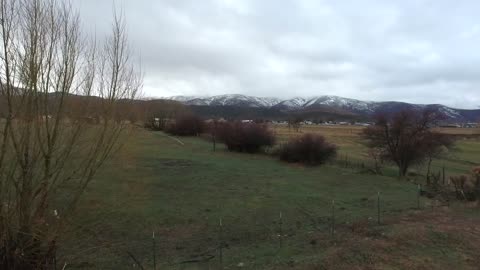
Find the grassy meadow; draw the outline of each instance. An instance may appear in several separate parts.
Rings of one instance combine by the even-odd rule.
[[[219,145],[214,153],[211,143],[201,138],[183,138],[179,141],[160,132],[151,132],[139,129],[103,168],[88,189],[70,227],[65,249],[59,251],[71,269],[133,269],[135,259],[146,269],[153,269],[153,253],[156,254],[157,269],[400,269],[407,267],[415,269],[450,269],[456,266],[472,267],[479,264],[472,248],[480,244],[480,231],[467,234],[458,233],[459,228],[471,228],[480,218],[476,210],[459,206],[431,208],[435,203],[420,197],[421,210],[417,210],[417,186],[413,182],[397,179],[395,168],[387,167],[384,175],[373,175],[356,168],[343,166],[338,162],[315,168],[283,163],[269,156],[231,153]],[[353,162],[368,162],[363,145],[359,137],[360,129],[356,127],[331,127],[303,126],[301,132],[319,132],[339,146],[339,161],[346,157]],[[447,175],[465,172],[479,163],[480,142],[478,138],[458,141],[456,149],[435,163],[435,169],[446,167]],[[282,126],[274,126],[280,142],[297,134]],[[378,193],[380,193],[380,213],[381,225],[377,225],[378,211]],[[331,234],[332,214],[335,220],[335,234]],[[155,251],[151,238],[155,231]],[[220,257],[220,242],[225,243]],[[333,214],[331,200],[335,201]]]
[[[273,128],[278,138],[279,143],[283,143],[291,137],[298,136],[304,133],[316,133],[321,134],[326,137],[328,141],[335,143],[339,148],[337,159],[341,164],[346,160],[354,164],[363,163],[367,166],[370,162],[367,149],[361,139],[361,134],[364,127],[358,126],[329,126],[315,125],[303,126],[298,133],[284,125],[275,125]],[[437,128],[436,131],[455,136],[456,142],[454,149],[444,154],[442,158],[435,160],[432,164],[433,171],[441,171],[445,167],[446,178],[451,175],[461,174],[471,170],[472,167],[480,163],[479,152],[480,154],[480,128]],[[398,173],[393,166],[386,166],[385,171],[385,175],[394,176]],[[427,169],[423,165],[410,169],[416,173],[425,175]]]

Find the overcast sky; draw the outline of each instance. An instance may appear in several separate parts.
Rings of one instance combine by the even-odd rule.
[[[370,0],[352,1],[348,0],[200,0],[81,0],[72,2],[80,11],[86,30],[95,29],[98,36],[103,35],[111,22],[113,3],[125,12],[131,42],[136,52],[140,56],[145,75],[144,95],[155,97],[175,95],[212,95],[233,93],[284,98],[299,96],[335,95],[366,100],[394,100],[421,103],[440,103],[461,108],[480,108],[480,1],[422,0],[400,0],[396,1]]]

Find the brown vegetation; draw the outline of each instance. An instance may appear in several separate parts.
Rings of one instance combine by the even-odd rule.
[[[291,139],[285,144],[281,147],[279,151],[279,155],[280,159],[289,162],[296,162],[303,163],[309,165],[319,165],[324,163],[334,158],[337,152],[337,148],[334,144],[328,143],[322,135],[312,134],[306,134],[299,137]]]
[[[200,118],[192,114],[185,114],[179,116],[173,121],[165,125],[165,132],[173,135],[180,136],[198,136],[204,131],[206,126],[204,121]]]
[[[187,107],[179,102],[166,100],[149,100],[147,101],[137,101],[135,105],[135,109],[138,115],[138,118],[143,122],[145,127],[154,130],[163,130],[168,122],[173,120],[182,115],[190,113]]]
[[[275,134],[269,129],[267,125],[252,123],[230,122],[218,123],[216,130],[218,139],[224,143],[229,151],[252,153],[260,152],[264,147],[273,146],[275,142]]]
[[[299,132],[303,118],[299,115],[294,115],[296,116],[291,116],[288,121],[288,127],[289,129],[293,129],[295,132]]]
[[[461,200],[471,200],[471,201],[480,199],[480,168],[477,167],[473,169],[471,174],[466,174],[454,176],[450,176],[450,182],[453,184],[457,198]]]
[[[338,228],[339,239],[332,245],[326,246],[325,256],[320,262],[304,263],[294,267],[284,267],[279,269],[366,269],[477,269],[480,261],[477,251],[480,247],[480,232],[477,225],[479,221],[478,217],[466,217],[464,212],[449,208],[439,208],[434,211],[423,211],[406,213],[386,220],[389,230],[383,230],[364,223],[354,223],[351,228]],[[319,242],[328,242],[328,238],[321,234],[315,234],[311,236]]]

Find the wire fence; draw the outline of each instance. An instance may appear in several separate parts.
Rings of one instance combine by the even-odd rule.
[[[109,235],[108,226],[86,234],[95,234],[99,239],[83,239],[86,243],[81,253],[76,246],[75,256],[68,255],[71,250],[59,255],[57,269],[216,269],[228,269],[234,267],[248,267],[254,264],[278,264],[289,262],[281,256],[288,250],[312,249],[316,247],[334,245],[336,240],[342,238],[344,233],[369,228],[374,228],[388,224],[387,219],[407,210],[436,208],[445,205],[424,199],[421,195],[422,190],[419,185],[401,205],[380,192],[372,192],[371,196],[360,199],[356,206],[346,210],[347,203],[337,200],[330,201],[318,209],[296,206],[295,213],[282,211],[266,214],[253,220],[249,217],[237,217],[232,214],[200,225],[194,223],[183,226],[186,230],[168,231],[153,230],[147,234],[145,229],[134,233],[130,232],[123,239],[121,235]],[[112,243],[111,238],[123,240]],[[189,231],[188,227],[196,227],[194,231]],[[91,245],[96,241],[102,245]]]

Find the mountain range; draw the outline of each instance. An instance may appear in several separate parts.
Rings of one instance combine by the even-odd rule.
[[[177,101],[189,106],[194,111],[205,116],[218,116],[234,118],[256,117],[271,118],[281,118],[293,114],[301,114],[305,117],[310,118],[328,117],[332,118],[349,119],[369,119],[377,113],[392,113],[403,110],[420,110],[428,108],[433,109],[445,116],[446,120],[450,122],[478,122],[480,119],[480,109],[472,110],[452,108],[441,104],[414,104],[402,102],[392,101],[377,102],[373,101],[365,101],[354,99],[328,95],[312,97],[297,97],[289,99],[283,99],[267,97],[259,97],[236,94],[229,94],[206,97],[198,96],[175,96],[161,98],[164,99]]]

